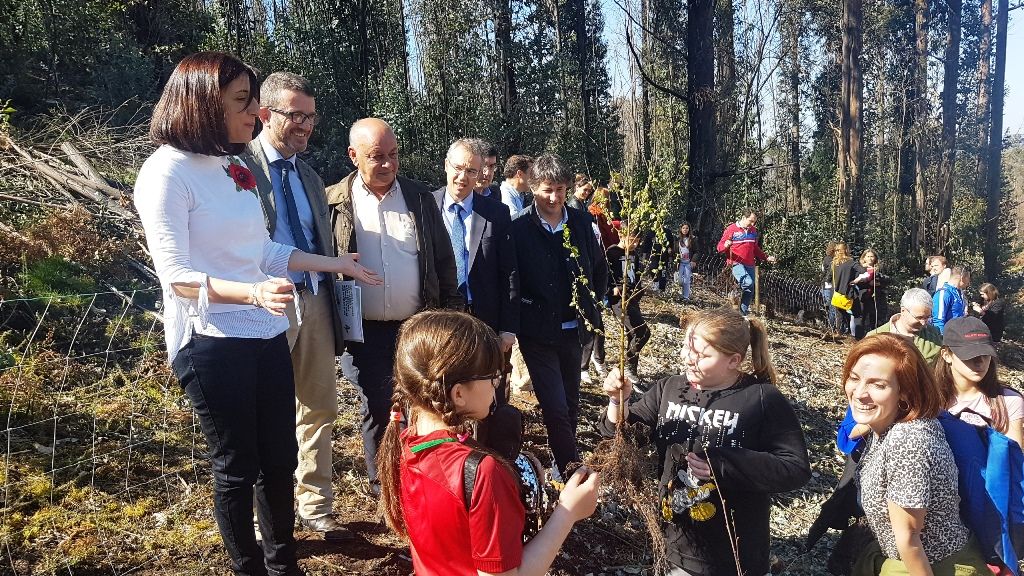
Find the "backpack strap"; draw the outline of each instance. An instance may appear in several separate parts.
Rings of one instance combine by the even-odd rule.
[[[464,463],[463,476],[463,498],[465,507],[468,513],[471,506],[472,495],[480,462],[488,455],[480,450],[472,450]]]

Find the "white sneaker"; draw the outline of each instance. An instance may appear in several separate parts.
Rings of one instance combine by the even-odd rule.
[[[592,378],[591,377],[588,371],[581,371],[580,376],[581,383],[589,384],[593,384]]]
[[[591,360],[591,365],[593,366],[599,377],[603,381],[607,376],[608,372],[604,365],[596,361],[596,359],[592,357]]]

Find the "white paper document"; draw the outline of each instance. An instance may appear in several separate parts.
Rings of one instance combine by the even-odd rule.
[[[364,340],[362,319],[361,288],[355,284],[355,280],[335,280],[335,289],[336,304],[343,326],[343,340],[362,343]]]

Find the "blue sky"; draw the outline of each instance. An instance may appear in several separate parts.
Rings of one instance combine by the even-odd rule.
[[[1010,12],[1010,24],[1008,32],[1008,52],[1006,76],[1006,95],[1004,115],[1004,131],[1018,135],[1024,135],[1024,9]],[[621,6],[631,0],[601,0],[606,21],[605,26],[605,35],[609,49],[608,55],[610,71],[612,78],[612,90],[614,95],[626,95],[629,90],[629,54],[623,31],[626,16]]]
[[[1005,101],[1004,128],[1012,134],[1024,134],[1024,10],[1011,11],[1008,32],[1008,44],[1006,74],[1006,88],[1007,92]]]

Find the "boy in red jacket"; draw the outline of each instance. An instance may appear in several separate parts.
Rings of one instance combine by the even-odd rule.
[[[753,298],[754,268],[758,261],[776,262],[776,257],[765,255],[758,243],[759,237],[756,227],[757,215],[752,209],[747,208],[742,211],[740,219],[726,228],[717,246],[718,253],[728,253],[727,264],[732,267],[732,273],[742,291],[740,310],[745,317],[749,312],[750,304]]]

